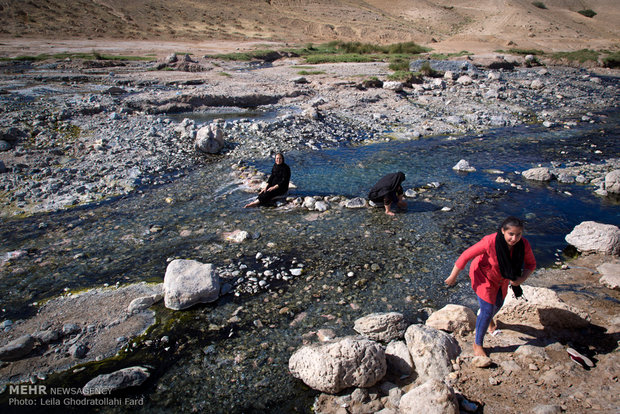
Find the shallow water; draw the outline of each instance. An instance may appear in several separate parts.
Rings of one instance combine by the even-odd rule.
[[[341,210],[336,208],[320,215],[314,212],[268,208],[246,210],[241,207],[252,197],[232,180],[231,169],[225,161],[188,172],[169,185],[142,189],[141,193],[70,211],[5,221],[0,228],[3,252],[26,250],[28,255],[4,265],[0,282],[2,319],[24,317],[35,310],[29,304],[71,289],[145,280],[161,282],[170,258],[189,258],[223,267],[243,263],[251,269],[261,268],[255,257],[257,252],[276,258],[277,265],[289,269],[296,261],[304,265],[304,274],[290,282],[282,282],[258,294],[229,295],[212,304],[173,314],[160,304],[155,307],[162,323],[146,336],[156,341],[164,335],[171,337],[168,346],[137,346],[126,359],[99,362],[97,374],[140,363],[152,366],[153,376],[143,387],[126,392],[126,396],[147,395],[141,411],[272,412],[309,412],[314,393],[288,375],[288,357],[302,342],[301,335],[322,328],[332,328],[340,335],[352,334],[353,320],[372,312],[399,311],[414,323],[426,307],[437,308],[451,302],[476,307],[464,273],[456,289],[445,289],[443,283],[460,252],[489,232],[508,214],[527,218],[526,236],[532,244],[540,267],[552,265],[566,244],[564,237],[576,224],[589,219],[620,226],[620,205],[617,200],[595,196],[591,186],[531,183],[514,172],[560,160],[597,162],[620,156],[620,114],[611,114],[604,124],[581,124],[575,129],[545,129],[537,125],[495,130],[478,136],[425,138],[415,141],[399,141],[321,151],[285,154],[297,188],[292,196],[327,195],[366,196],[368,189],[384,174],[400,170],[406,174],[405,189],[421,187],[433,182],[441,184],[409,201],[409,210],[391,219],[379,209]],[[95,365],[82,372],[52,376],[49,382],[82,386],[94,373]],[[221,233],[237,229],[249,231],[253,238],[239,245],[222,241]],[[485,170],[503,170],[503,176],[524,187],[522,191],[494,181],[498,175]],[[478,169],[472,173],[456,173],[451,168],[462,158]],[[260,171],[270,172],[272,159],[255,162]],[[106,407],[110,411],[125,411],[126,407]]]

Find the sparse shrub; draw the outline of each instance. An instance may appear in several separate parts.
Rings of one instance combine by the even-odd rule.
[[[536,49],[523,49],[513,48],[506,51],[504,50],[499,50],[496,52],[502,53],[506,53],[518,55],[544,55],[545,53],[544,51]]]
[[[317,70],[314,71],[302,70],[297,72],[298,74],[303,76],[316,75],[324,74],[327,72],[323,71]]]
[[[586,17],[591,18],[598,14],[597,13],[590,9],[584,9],[577,12],[579,13]]]
[[[612,68],[620,68],[620,52],[615,52],[605,56],[602,60],[602,62],[605,67]]]
[[[422,76],[431,77],[439,77],[443,76],[443,73],[434,69],[430,66],[430,62],[427,61],[422,64],[419,70],[419,72]]]
[[[423,79],[422,79],[421,75],[407,71],[397,71],[390,75],[386,78],[391,81],[397,81],[402,82],[406,84],[414,84],[414,83],[418,84],[423,83]]]
[[[413,42],[406,42],[402,43],[398,43],[387,46],[387,53],[392,54],[405,54],[412,55],[424,53],[430,51],[430,49],[419,45]]]
[[[564,59],[570,61],[577,61],[581,63],[588,61],[598,61],[600,53],[596,51],[588,49],[580,49],[582,50],[571,52],[559,52],[552,54],[552,57],[559,60]]]
[[[409,61],[401,58],[395,58],[390,61],[388,68],[393,71],[409,71]]]
[[[531,2],[533,3],[531,4],[540,9],[547,9],[546,5],[542,2],[537,1],[535,2]]]

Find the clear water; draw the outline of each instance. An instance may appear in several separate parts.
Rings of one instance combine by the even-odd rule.
[[[186,173],[169,185],[143,189],[141,193],[74,210],[2,222],[0,229],[3,252],[25,249],[29,255],[3,266],[0,281],[2,319],[24,317],[35,310],[29,304],[71,289],[145,280],[162,281],[169,258],[190,258],[222,267],[242,263],[256,268],[255,253],[278,257],[284,267],[298,260],[306,266],[302,277],[257,294],[229,295],[214,303],[175,313],[156,305],[161,324],[146,336],[156,341],[165,334],[171,338],[169,346],[138,347],[124,359],[101,362],[82,372],[52,376],[49,382],[82,386],[92,375],[136,364],[151,365],[153,377],[140,388],[127,391],[126,395],[146,395],[143,412],[308,412],[315,393],[290,376],[287,367],[291,352],[302,344],[302,335],[324,328],[332,328],[340,335],[352,334],[353,320],[372,312],[399,311],[414,323],[425,307],[441,307],[448,302],[476,306],[464,274],[457,288],[448,290],[442,284],[461,251],[495,229],[507,214],[527,217],[526,237],[531,241],[539,266],[551,266],[565,245],[564,236],[585,219],[620,225],[620,204],[617,199],[596,197],[591,186],[531,183],[512,173],[553,161],[599,161],[620,156],[620,115],[611,113],[604,124],[585,124],[573,129],[550,130],[535,126],[498,130],[452,140],[446,137],[286,154],[297,189],[293,195],[330,195],[363,196],[381,175],[400,170],[406,174],[405,189],[437,182],[441,185],[410,201],[408,211],[391,218],[378,209],[348,210],[333,209],[322,215],[308,211],[265,208],[246,210],[241,207],[251,198],[231,177],[231,167],[224,162]],[[221,233],[237,229],[249,231],[255,238],[238,245],[222,241]],[[520,190],[495,182],[496,175],[484,171],[491,169],[504,170],[503,176],[527,189]],[[467,159],[478,171],[458,174],[451,169],[461,159]],[[273,160],[261,160],[255,166],[268,173]],[[124,411],[124,407],[107,407],[106,411]],[[162,231],[149,231],[156,224]]]

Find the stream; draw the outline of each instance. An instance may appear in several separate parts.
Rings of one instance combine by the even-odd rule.
[[[2,319],[26,318],[34,312],[33,303],[72,290],[142,281],[162,282],[168,261],[174,258],[193,259],[220,267],[261,269],[256,253],[270,257],[276,268],[304,267],[301,277],[273,284],[257,293],[228,294],[213,304],[196,306],[184,312],[171,312],[160,303],[154,306],[159,323],[141,339],[157,340],[168,335],[168,345],[145,346],[141,340],[124,356],[87,364],[86,370],[50,375],[48,383],[82,387],[96,372],[106,372],[138,364],[152,368],[151,377],[143,386],[125,391],[120,396],[146,396],[138,412],[309,412],[316,393],[288,374],[288,358],[302,343],[302,335],[328,327],[341,336],[352,334],[355,319],[373,312],[401,311],[412,324],[424,317],[427,308],[438,309],[451,302],[477,308],[464,272],[455,290],[442,286],[460,252],[494,230],[508,214],[526,219],[525,237],[531,242],[539,267],[553,266],[566,246],[564,238],[581,221],[592,220],[620,226],[620,203],[617,198],[596,196],[591,185],[528,182],[515,172],[538,166],[571,161],[598,163],[620,156],[620,113],[609,113],[602,124],[581,123],[570,129],[527,125],[493,130],[477,135],[450,137],[444,136],[285,154],[296,187],[291,196],[328,195],[365,198],[370,187],[384,174],[402,170],[407,177],[402,187],[424,191],[408,201],[409,209],[390,218],[380,209],[342,209],[335,206],[321,214],[303,209],[266,208],[242,209],[252,196],[234,179],[230,163],[224,157],[182,174],[170,184],[144,188],[130,195],[70,210],[7,220],[0,225],[1,253],[24,250],[33,259],[4,268],[0,282]],[[222,240],[221,233],[240,229],[253,236],[239,245]],[[451,169],[461,159],[468,160],[477,171],[461,174]],[[268,174],[273,159],[255,161],[253,165]],[[111,406],[100,409],[106,412],[125,412],[127,407]],[[499,175],[523,188],[495,182]]]

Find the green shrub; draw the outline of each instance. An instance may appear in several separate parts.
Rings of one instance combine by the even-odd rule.
[[[604,66],[610,68],[620,68],[620,52],[614,52],[604,57],[602,60]]]
[[[504,50],[498,50],[495,52],[501,53],[505,53],[519,55],[544,55],[545,53],[544,51],[536,49],[524,49],[512,48],[514,49]]]
[[[423,79],[419,74],[413,73],[409,71],[398,71],[387,76],[387,79],[391,81],[397,81],[410,84],[416,83],[417,84],[423,83]]]
[[[306,63],[310,64],[329,63],[358,63],[371,62],[379,60],[371,56],[356,54],[342,54],[338,55],[330,54],[319,54],[315,55],[310,55],[305,57]]]
[[[547,9],[546,5],[544,3],[537,1],[535,2],[531,2],[533,3],[531,4],[540,9]]]
[[[586,17],[591,18],[598,14],[597,13],[590,9],[584,9],[577,12],[579,13]]]
[[[571,52],[559,52],[552,54],[553,58],[558,60],[563,59],[571,61],[577,61],[581,63],[588,61],[598,61],[600,53],[596,51],[588,49],[580,49],[582,50]]]
[[[388,68],[393,71],[409,71],[409,64],[410,64],[409,60],[407,60],[400,58],[395,58],[390,61]]]
[[[387,46],[387,53],[392,54],[401,54],[414,55],[429,52],[431,49],[418,45],[413,42],[405,42],[403,43],[398,43]]]
[[[318,70],[314,71],[313,71],[302,70],[297,72],[298,74],[303,76],[312,75],[317,75],[324,74],[327,72]]]
[[[439,77],[443,76],[443,73],[434,69],[430,66],[430,62],[427,61],[422,64],[418,72],[420,74],[423,76],[428,77]]]

